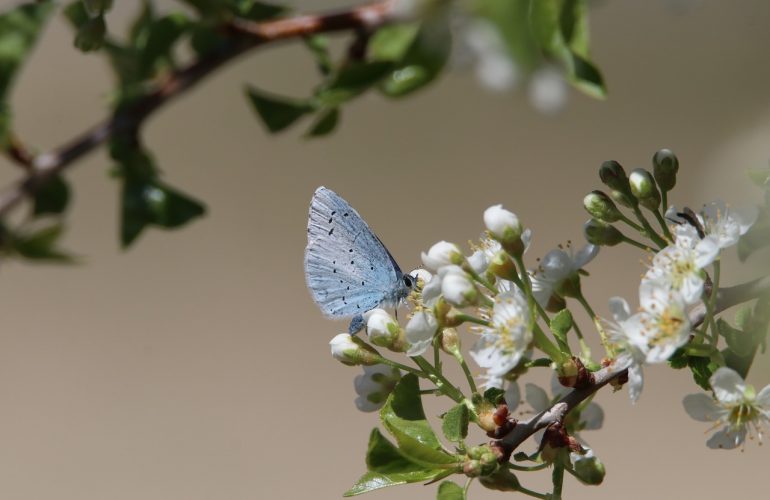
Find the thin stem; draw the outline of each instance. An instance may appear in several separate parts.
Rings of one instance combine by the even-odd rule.
[[[715,313],[716,303],[719,287],[721,267],[720,261],[716,259],[713,264],[712,292],[707,303],[707,313],[708,321],[707,323],[711,325],[712,336],[710,346],[711,344],[712,349],[716,349],[718,342],[719,334],[715,319]]]
[[[652,227],[649,222],[643,214],[640,208],[637,206],[633,208],[633,209],[636,216],[644,228],[644,232],[648,238],[655,242],[661,249],[668,245],[666,241],[662,238],[658,234]]]
[[[662,229],[665,236],[668,241],[673,241],[673,237],[667,224],[665,220],[661,214],[659,210],[655,210],[653,213]]]
[[[519,485],[516,491],[532,497],[544,500],[549,500],[551,497],[548,495],[539,493],[524,487],[524,486]]]
[[[465,497],[467,498],[467,495],[470,487],[474,479],[473,477],[469,477],[467,480],[465,485],[463,489]]]
[[[483,326],[489,326],[489,322],[480,318],[470,315],[461,313],[454,316],[453,315],[454,319],[459,320],[463,322],[468,322],[477,324]]]
[[[466,401],[464,394],[440,373],[422,356],[414,356],[412,358],[421,369],[428,374],[428,378],[436,384],[439,390],[458,403],[462,403]]]
[[[664,190],[661,190],[661,205],[664,215],[668,208],[668,195],[667,197],[668,192]]]
[[[635,230],[639,232],[643,232],[644,228],[629,218],[622,214],[620,220],[628,225]]]
[[[388,366],[410,373],[414,374],[422,378],[429,378],[429,374],[425,372],[391,360],[380,356],[379,362]]]
[[[551,463],[545,462],[537,465],[531,466],[522,466],[511,463],[506,464],[510,469],[520,471],[536,471],[544,469],[548,467]]]
[[[560,500],[561,498],[563,484],[564,474],[564,466],[556,462],[552,473],[553,491],[551,498],[553,500]]]
[[[651,250],[650,246],[633,239],[625,235],[621,235],[624,242],[641,249],[642,250],[646,251],[650,251]]]
[[[602,344],[605,349],[605,351],[610,358],[614,357],[614,351],[611,347],[606,333],[598,317],[582,293],[582,291],[579,291],[575,298],[582,306],[590,317],[596,327],[598,333]]]
[[[468,365],[459,349],[453,354],[453,355],[460,365],[463,371],[472,393],[473,394],[477,394],[478,390],[471,372]]]
[[[586,342],[582,331],[576,322],[573,321],[572,326],[576,333],[581,350],[581,352],[586,360],[591,360],[591,350]]]

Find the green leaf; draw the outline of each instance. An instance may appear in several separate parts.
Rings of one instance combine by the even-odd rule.
[[[393,473],[399,473],[404,474],[414,472],[425,471],[423,467],[409,460],[400,454],[397,448],[376,428],[371,431],[366,458],[367,470],[388,474]]]
[[[442,429],[445,436],[449,441],[456,442],[462,441],[468,435],[469,413],[468,409],[465,404],[461,403],[448,411],[444,416],[442,424]]]
[[[689,357],[686,353],[685,350],[680,348],[675,351],[672,356],[668,359],[668,363],[671,368],[676,369],[682,369],[688,366],[688,361]]]
[[[478,15],[492,24],[505,43],[508,52],[519,68],[526,72],[534,71],[540,63],[542,59],[541,51],[531,26],[530,12],[532,8],[532,0],[476,0],[476,10]]]
[[[393,67],[392,63],[383,61],[373,62],[353,62],[342,67],[327,84],[323,85],[316,93],[316,98],[319,103],[325,106],[334,107],[346,102],[366,91],[385,77]]]
[[[398,67],[392,70],[382,83],[380,88],[383,93],[390,97],[400,97],[409,94],[433,81],[441,72],[448,61],[451,49],[452,41],[448,9],[440,8],[422,22],[410,46],[398,63]],[[388,47],[395,54],[398,47]]]
[[[550,329],[559,342],[561,350],[569,349],[568,345],[567,334],[573,325],[573,319],[571,313],[568,309],[562,309],[550,320]]]
[[[39,187],[35,193],[33,201],[33,215],[37,216],[45,214],[59,214],[65,211],[70,199],[70,189],[68,185],[61,176],[57,176],[50,179]]]
[[[103,13],[91,16],[88,12],[82,0],[75,0],[64,9],[64,15],[76,31],[76,35],[74,41],[74,46],[84,52],[96,51],[104,45],[107,32],[106,22]]]
[[[54,4],[51,0],[23,3],[0,14],[0,148],[7,148],[10,134],[10,90],[20,68],[34,46],[42,29],[54,8]]]
[[[34,228],[27,232],[5,235],[8,241],[6,245],[23,258],[39,261],[51,261],[63,263],[70,263],[75,260],[71,255],[57,248],[57,244],[64,230],[64,226],[59,221]]]
[[[447,471],[443,470],[426,470],[419,473],[407,475],[397,473],[387,474],[376,472],[367,472],[357,481],[355,485],[343,494],[344,498],[358,495],[386,487],[424,481],[433,481],[447,476]]]
[[[457,462],[457,458],[443,450],[438,440],[425,416],[419,391],[419,383],[417,377],[411,373],[401,379],[391,394],[380,412],[381,419],[386,428],[394,437],[398,445],[399,452],[408,459],[425,467],[442,468]]]
[[[246,88],[248,98],[255,110],[262,120],[269,132],[276,133],[288,128],[304,115],[310,113],[315,109],[306,101],[278,96],[266,93],[253,87]]]
[[[382,61],[388,61],[397,62],[403,59],[414,42],[420,27],[419,23],[408,23],[406,24],[399,24],[387,25],[377,30],[371,38],[369,42],[369,52],[372,59]]]
[[[755,342],[751,335],[738,329],[734,328],[721,318],[717,319],[717,328],[721,336],[725,338],[726,343],[729,349],[737,355],[741,357],[751,354],[755,348]]]
[[[602,75],[597,67],[590,61],[574,52],[570,52],[568,60],[569,75],[571,81],[575,87],[592,97],[599,99],[603,99],[607,97],[607,92]]]
[[[322,75],[327,76],[332,72],[333,66],[333,62],[329,50],[329,41],[327,37],[320,35],[315,35],[303,38],[305,44],[311,52],[315,59],[319,69]]]
[[[709,358],[703,357],[690,356],[688,359],[688,365],[692,372],[694,381],[702,388],[705,390],[711,390],[709,379],[719,366],[712,362]]]
[[[312,126],[306,135],[308,137],[318,137],[325,136],[335,130],[339,120],[339,108],[331,108],[322,112],[319,117]]]
[[[146,77],[152,76],[154,68],[160,62],[172,63],[172,51],[176,42],[191,28],[191,23],[183,13],[173,13],[150,22],[147,35],[140,50],[139,65],[140,72]]]
[[[735,323],[738,329],[743,330],[747,330],[750,324],[752,313],[752,304],[743,304],[737,308],[734,318]]]
[[[504,401],[504,397],[505,391],[499,388],[491,387],[484,392],[483,397],[484,399],[493,405],[496,406]]]
[[[464,489],[455,483],[451,481],[445,481],[440,484],[437,495],[437,500],[465,500],[466,497]]]

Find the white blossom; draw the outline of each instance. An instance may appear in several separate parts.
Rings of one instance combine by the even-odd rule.
[[[717,244],[720,249],[726,248],[737,243],[740,237],[744,235],[755,222],[758,216],[758,209],[754,206],[735,208],[730,207],[722,201],[715,201],[704,206],[702,210],[699,218],[706,234],[712,237],[716,240]]]
[[[367,335],[371,342],[377,345],[389,345],[397,337],[400,328],[397,322],[384,310],[380,308],[375,308],[364,313],[363,317],[366,322],[366,327]]]
[[[330,342],[331,352],[333,357],[344,364],[351,365],[357,364],[358,358],[358,353],[361,348],[353,340],[350,334],[346,333],[340,333],[333,338]]]
[[[712,263],[719,256],[719,248],[716,238],[710,236],[700,239],[695,228],[687,224],[674,227],[675,243],[663,249],[653,258],[651,267],[644,276],[642,283],[654,282],[659,286],[677,292],[688,306],[694,304],[700,300],[703,290],[705,275],[704,268]]]
[[[572,246],[568,245],[566,251],[561,248],[554,249],[547,253],[536,270],[531,272],[531,278],[534,298],[543,307],[547,306],[551,297],[565,281],[575,276],[581,268],[588,264],[598,254],[600,246],[588,244],[575,253]]]
[[[406,339],[410,346],[407,352],[407,356],[418,356],[424,353],[431,344],[434,335],[438,327],[436,319],[430,311],[417,311],[412,315],[405,328],[405,333]]]
[[[637,321],[629,321],[632,316],[629,305],[623,298],[614,297],[609,300],[609,307],[614,321],[606,321],[609,340],[618,352],[614,367],[618,370],[628,369],[628,380],[629,396],[633,404],[637,401],[643,389],[643,373],[642,366],[645,361],[646,355],[640,346],[644,340],[637,337],[638,332],[636,328],[631,328]]]
[[[518,218],[515,214],[505,209],[499,204],[490,207],[486,209],[483,215],[484,222],[487,229],[494,238],[498,240],[509,240],[517,238],[521,236],[523,230]]]
[[[628,319],[625,327],[630,332],[630,338],[644,353],[646,363],[661,363],[667,361],[676,350],[687,342],[691,329],[684,302],[679,294],[661,287],[654,283],[640,284],[640,301],[641,311]]]
[[[422,252],[421,256],[424,264],[427,269],[434,272],[438,271],[441,267],[449,265],[456,264],[463,259],[461,251],[455,244],[444,241],[440,241],[432,246],[427,253]]]
[[[370,366],[363,366],[363,374],[357,375],[354,379],[354,389],[358,396],[355,400],[356,407],[361,411],[366,412],[372,412],[377,410],[383,406],[388,396],[393,390],[396,384],[401,378],[399,370],[383,364],[378,364]]]
[[[489,263],[485,250],[476,250],[472,255],[468,257],[467,261],[473,271],[474,272],[479,275],[483,275],[486,271],[488,267]]]
[[[490,316],[490,326],[481,328],[481,335],[469,353],[479,366],[486,369],[488,376],[501,377],[517,365],[529,348],[533,338],[528,322],[529,318],[529,311],[526,297],[517,287],[512,290],[498,295],[494,299],[494,303]]]
[[[745,382],[738,373],[727,367],[721,367],[708,379],[714,394],[713,398],[703,393],[691,394],[684,398],[683,403],[686,412],[695,420],[715,423],[714,429],[721,427],[707,442],[707,446],[713,449],[732,449],[741,445],[747,436],[756,433],[761,443],[763,427],[770,421],[770,384],[756,394],[753,387]]]
[[[568,86],[562,74],[557,68],[551,66],[547,66],[535,72],[529,82],[529,98],[532,105],[539,111],[546,114],[553,114],[563,109],[567,101],[568,93]]]
[[[483,86],[492,91],[505,91],[514,87],[519,78],[519,71],[509,55],[503,39],[491,23],[479,19],[475,19],[464,28],[461,38],[467,48],[470,49],[471,55],[475,61],[475,69],[476,77]]]
[[[441,291],[446,301],[455,306],[462,307],[475,303],[478,292],[475,286],[466,272],[458,266],[450,265],[441,268],[439,274],[441,278]]]

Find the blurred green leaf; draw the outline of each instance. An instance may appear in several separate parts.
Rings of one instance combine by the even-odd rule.
[[[462,487],[451,481],[444,481],[439,485],[437,496],[437,500],[465,500],[466,497],[464,489]]]
[[[570,80],[574,86],[588,95],[595,98],[600,99],[606,98],[607,92],[603,78],[599,70],[593,63],[574,52],[569,51],[568,68]]]
[[[721,318],[717,319],[717,328],[720,335],[724,338],[729,349],[737,355],[741,357],[746,356],[752,353],[756,347],[754,338],[748,333],[735,328],[734,328]]]
[[[573,325],[573,319],[571,313],[568,309],[562,309],[550,320],[550,328],[560,345],[560,348],[569,352],[569,346],[567,338],[567,334]]]
[[[377,30],[371,38],[369,42],[369,53],[373,60],[397,62],[403,59],[414,42],[420,27],[419,23],[413,23],[386,25]]]
[[[335,130],[339,120],[339,108],[332,108],[321,112],[319,117],[309,130],[307,134],[308,137],[320,137],[325,136]]]
[[[357,481],[355,485],[343,494],[344,498],[358,495],[386,487],[416,482],[429,481],[435,481],[444,477],[452,473],[452,471],[440,470],[426,470],[409,474],[403,474],[395,473],[385,474],[377,472],[367,472]]]
[[[74,42],[75,47],[84,52],[96,51],[104,45],[107,32],[106,22],[103,13],[91,15],[88,12],[83,1],[79,0],[75,0],[64,9],[64,15],[76,31]]]
[[[36,216],[47,214],[61,214],[66,208],[70,199],[70,189],[68,185],[61,176],[57,176],[50,179],[38,188],[34,195],[32,213]]]
[[[64,227],[61,222],[57,221],[38,226],[33,229],[18,233],[8,233],[6,230],[4,245],[6,249],[26,259],[41,261],[50,261],[62,263],[70,263],[74,261],[73,256],[58,248],[57,243],[63,233]]]
[[[11,88],[20,68],[34,46],[42,29],[54,8],[54,4],[51,0],[23,3],[0,14],[0,149],[8,146],[11,121],[9,101]]]
[[[468,433],[469,417],[469,410],[465,404],[460,403],[448,411],[444,416],[442,422],[442,429],[447,440],[454,442],[459,442],[466,438]]]
[[[688,361],[689,357],[686,353],[685,350],[680,348],[676,350],[672,356],[668,359],[668,363],[671,368],[676,369],[682,369],[688,366]]]
[[[190,22],[184,14],[178,13],[172,13],[151,22],[148,28],[148,33],[143,45],[140,49],[139,69],[143,76],[149,77],[153,74],[154,66],[161,62],[165,62],[172,63],[172,51],[175,45],[191,26]]]
[[[483,399],[496,406],[504,401],[504,396],[505,392],[501,389],[492,387],[486,390],[483,395]]]
[[[216,20],[233,16],[241,17],[256,21],[270,19],[284,14],[288,12],[287,6],[252,0],[180,0],[196,9],[202,19],[211,18]]]
[[[709,379],[719,366],[708,358],[704,357],[688,356],[688,365],[692,372],[694,381],[702,388],[707,391],[711,390]]]
[[[334,107],[346,102],[366,91],[385,77],[392,68],[392,63],[381,61],[372,62],[353,62],[345,65],[334,74],[330,81],[322,86],[316,93],[316,100],[323,106]]]
[[[327,76],[332,72],[333,64],[329,50],[329,42],[328,38],[322,35],[315,35],[303,38],[305,44],[311,52],[315,59],[319,69],[322,75]]]
[[[246,88],[247,95],[254,109],[262,120],[269,132],[274,133],[279,132],[287,128],[293,124],[300,118],[305,115],[313,112],[314,108],[308,101],[279,96],[267,93],[250,86]]]
[[[452,41],[448,8],[442,8],[435,11],[422,22],[414,38],[397,65],[383,81],[380,88],[385,95],[392,97],[400,97],[411,93],[433,81],[441,72],[447,63],[451,51]],[[404,48],[396,46],[394,42],[388,47],[383,46],[380,51],[390,51],[394,54]]]

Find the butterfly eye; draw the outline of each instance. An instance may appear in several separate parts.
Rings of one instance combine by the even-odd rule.
[[[403,275],[403,280],[406,287],[411,288],[413,287],[413,281],[411,277],[407,275]]]

